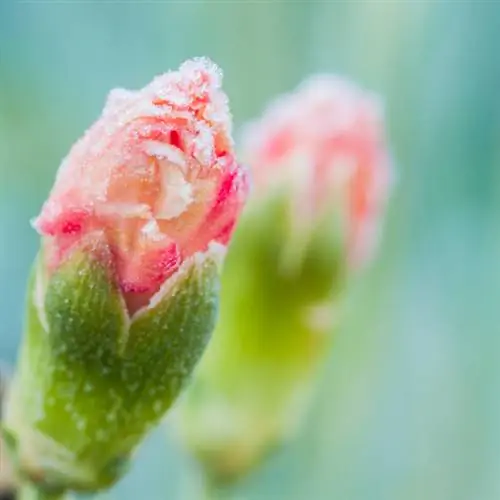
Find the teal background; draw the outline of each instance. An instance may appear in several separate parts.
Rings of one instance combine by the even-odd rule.
[[[385,96],[390,139],[397,168],[397,182],[378,260],[351,288],[349,311],[330,358],[311,417],[303,434],[243,484],[237,493],[243,499],[432,500],[492,500],[500,498],[500,249],[500,4],[493,1],[367,1],[165,1],[161,2],[0,1],[0,284],[0,358],[13,363],[20,336],[25,281],[39,241],[29,225],[47,194],[62,156],[100,112],[108,91],[115,86],[136,88],[190,56],[209,55],[223,68],[236,125],[258,114],[274,95],[291,89],[310,72],[331,71],[347,75]],[[176,499],[196,500],[196,486],[189,473],[188,462],[175,440],[159,430],[145,445],[132,472],[113,492],[112,499]]]

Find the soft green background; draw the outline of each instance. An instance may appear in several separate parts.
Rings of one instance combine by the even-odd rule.
[[[19,339],[25,282],[38,240],[28,221],[35,215],[49,189],[58,164],[70,146],[98,114],[110,87],[137,87],[190,56],[207,54],[222,66],[237,125],[258,114],[273,95],[292,88],[311,71],[333,71],[350,76],[385,96],[389,130],[397,166],[397,182],[379,260],[352,288],[349,315],[330,358],[318,401],[303,437],[274,458],[239,491],[241,499],[432,500],[492,500],[500,498],[500,102],[500,4],[494,1],[355,1],[169,1],[143,2],[0,0],[0,330],[0,357],[13,362]],[[121,499],[196,499],[183,457],[174,439],[165,442],[159,431],[140,452],[136,467],[113,495]]]

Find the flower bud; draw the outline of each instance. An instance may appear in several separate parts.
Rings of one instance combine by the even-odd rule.
[[[145,306],[184,261],[197,252],[206,251],[210,242],[227,243],[242,203],[245,181],[234,157],[230,118],[226,95],[220,90],[221,76],[219,68],[205,60],[187,61],[179,71],[159,76],[143,89],[135,92],[118,89],[111,92],[101,117],[74,146],[61,166],[53,189],[34,225],[43,238],[45,263],[49,273],[53,273],[74,249],[87,240],[95,244],[104,243],[109,249],[116,279],[130,314]]]
[[[5,427],[22,473],[42,488],[93,491],[112,485],[122,474],[129,457],[149,429],[162,418],[186,382],[205,347],[214,325],[218,299],[218,267],[246,195],[246,174],[235,160],[230,128],[230,116],[218,68],[206,59],[184,62],[179,71],[162,74],[140,91],[113,90],[100,118],[73,147],[60,167],[52,192],[33,224],[42,237],[42,247],[28,289],[26,330]]]
[[[329,75],[319,75],[309,79],[294,93],[281,97],[272,105],[261,119],[247,126],[243,140],[243,152],[253,169],[254,180],[259,194],[264,195],[270,188],[287,185],[291,191],[294,222],[309,232],[326,213],[332,226],[332,212],[338,212],[342,218],[342,239],[345,245],[346,256],[351,266],[363,263],[374,253],[380,221],[390,186],[390,163],[384,137],[382,107],[377,97],[362,90],[348,81]]]
[[[312,77],[295,92],[278,99],[260,119],[248,126],[242,142],[244,155],[253,169],[255,190],[234,237],[224,268],[222,283],[221,311],[214,336],[182,404],[179,422],[184,440],[214,481],[229,481],[250,470],[271,449],[295,434],[307,409],[317,375],[337,322],[343,293],[350,274],[373,254],[375,238],[387,196],[390,177],[390,164],[384,138],[381,108],[377,99],[349,82],[330,76]]]

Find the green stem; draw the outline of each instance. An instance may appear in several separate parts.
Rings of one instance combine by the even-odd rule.
[[[208,481],[206,481],[204,485],[204,487],[202,499],[205,500],[219,500],[219,491],[217,487],[212,483]]]
[[[235,497],[232,491],[233,486],[226,484],[220,482],[212,478],[205,477],[203,487],[204,485],[203,497],[202,495],[203,500],[230,500]]]
[[[20,487],[17,498],[19,500],[69,500],[69,497],[63,492],[52,492],[44,490],[38,488],[32,484],[28,483],[25,483]]]

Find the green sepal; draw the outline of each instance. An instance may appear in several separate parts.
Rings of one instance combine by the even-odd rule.
[[[176,398],[192,372],[208,341],[215,321],[218,293],[218,257],[212,252],[197,254],[183,264],[177,273],[168,280],[153,306],[137,313],[130,321],[122,296],[113,279],[112,270],[106,260],[83,249],[73,253],[47,281],[44,275],[43,259],[38,259],[28,289],[26,330],[5,427],[17,439],[17,450],[21,469],[33,479],[58,488],[88,491],[104,489],[118,480],[127,468],[130,455],[151,427],[158,423]]]
[[[348,270],[343,214],[329,211],[307,227],[294,226],[294,209],[290,193],[284,188],[272,192],[268,198],[251,201],[241,218],[225,260],[222,278],[221,312],[212,341],[180,406],[179,425],[187,445],[203,465],[208,475],[216,482],[231,481],[247,472],[266,455],[295,432],[309,406],[316,376],[331,343],[334,324],[337,319],[340,298],[345,287]]]
[[[225,354],[239,352],[248,363],[260,363],[267,359],[272,366],[279,359],[280,370],[289,363],[293,370],[308,366],[307,355],[311,350],[323,350],[323,344],[328,340],[333,321],[326,321],[321,325],[310,318],[320,309],[332,310],[345,288],[348,271],[346,245],[341,216],[328,211],[298,237],[293,233],[297,230],[292,226],[293,212],[289,193],[284,189],[274,191],[267,199],[251,202],[244,213],[235,232],[224,263],[222,282],[221,311],[215,334],[203,362],[203,368],[220,348],[223,362],[215,362],[214,373],[224,370],[227,363],[239,364],[240,360]],[[297,245],[297,254],[287,248],[293,244]],[[232,381],[221,375],[228,384]]]

